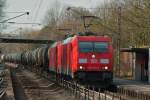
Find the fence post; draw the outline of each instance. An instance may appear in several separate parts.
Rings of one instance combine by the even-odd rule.
[[[138,100],[139,99],[138,96],[138,92],[136,92],[136,99]]]
[[[106,100],[106,91],[104,91],[105,99]]]
[[[92,91],[93,89],[93,100],[94,100],[95,95],[94,92],[94,88],[95,90],[94,85]]]
[[[120,94],[119,100],[121,100],[122,99]]]
[[[77,83],[77,95],[78,99],[80,94],[79,93],[79,85]]]
[[[86,88],[84,88],[85,100],[86,100]]]
[[[71,97],[73,93],[73,88],[71,83],[70,85],[71,93]]]
[[[89,100],[89,84],[88,87],[88,91],[87,89],[88,93],[88,100]]]
[[[112,100],[114,100],[114,94],[113,92]]]
[[[145,93],[144,96],[144,100],[147,100],[146,97]]]
[[[99,95],[99,100],[101,100],[100,89],[99,87],[98,91]]]
[[[75,83],[75,95],[77,98],[77,83]]]
[[[64,89],[64,80],[62,78],[62,85]]]
[[[80,87],[78,88],[79,92],[79,100],[80,100],[80,96],[81,92],[80,91]]]
[[[148,100],[150,100],[150,95],[148,95]]]
[[[68,86],[70,98],[68,99],[71,99],[71,92],[70,83],[68,83]]]

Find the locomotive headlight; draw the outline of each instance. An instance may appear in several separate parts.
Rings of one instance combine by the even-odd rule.
[[[108,68],[108,66],[105,66],[104,69],[107,70]]]
[[[83,66],[78,67],[82,70],[83,68]]]
[[[79,63],[87,63],[87,59],[79,58]]]
[[[109,59],[100,59],[100,63],[103,64],[109,64]]]

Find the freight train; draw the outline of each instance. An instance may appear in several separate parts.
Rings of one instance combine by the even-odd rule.
[[[104,36],[74,36],[66,39],[65,40],[56,42],[50,46],[42,47],[43,48],[38,48],[33,51],[27,51],[20,53],[6,54],[1,56],[1,61],[3,62],[7,62],[25,65],[36,65],[40,67],[43,67],[44,70],[51,74],[54,74],[57,78],[61,78],[69,80],[71,79],[84,82],[91,82],[95,83],[96,82],[100,83],[109,84],[112,82],[113,76],[113,50],[111,38]]]

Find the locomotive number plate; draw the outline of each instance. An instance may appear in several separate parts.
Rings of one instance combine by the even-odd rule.
[[[99,61],[96,59],[91,59],[91,63],[97,63]]]

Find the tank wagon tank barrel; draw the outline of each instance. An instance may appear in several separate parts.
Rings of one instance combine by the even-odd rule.
[[[32,51],[26,51],[19,53],[13,53],[1,55],[1,62],[8,63],[12,63],[24,65],[37,65],[41,66],[44,65],[48,65],[48,47],[49,46],[45,47],[38,48]]]

